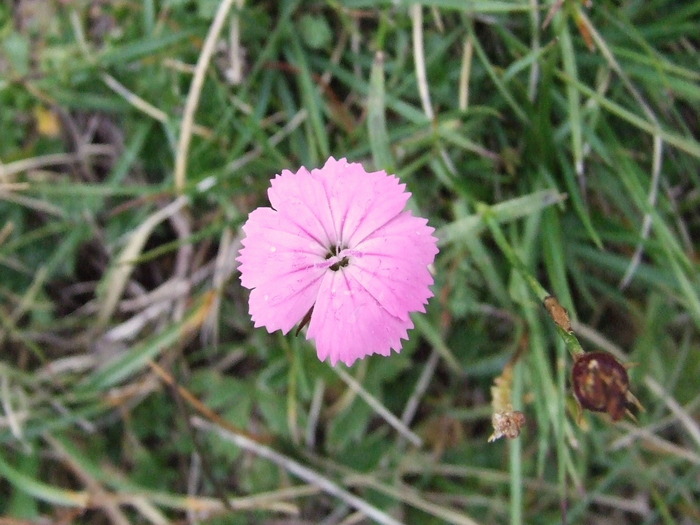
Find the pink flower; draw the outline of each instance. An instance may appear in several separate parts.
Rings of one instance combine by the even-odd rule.
[[[397,353],[413,324],[409,316],[410,312],[425,312],[433,279],[428,269],[438,251],[432,227],[427,226],[427,221],[403,209],[410,195],[396,177],[383,171],[366,172],[360,164],[330,157],[323,168],[310,170],[303,167],[296,173],[284,170],[272,180],[268,195],[272,207],[263,207],[253,210],[243,228],[246,236],[239,257],[242,285],[250,290],[249,311],[256,327],[263,326],[270,332],[280,329],[285,335],[311,312],[306,338],[315,340],[318,357],[322,361],[329,357],[332,366],[341,361],[350,366],[355,360],[375,353],[388,356],[393,348]]]

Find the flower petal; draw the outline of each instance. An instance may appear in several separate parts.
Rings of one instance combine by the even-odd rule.
[[[280,329],[284,334],[288,333],[293,327],[299,323],[314,305],[318,294],[318,290],[324,274],[320,272],[311,280],[308,275],[303,275],[303,279],[292,280],[288,279],[275,282],[269,282],[250,291],[249,302],[249,311],[255,327],[265,327],[271,333]],[[294,286],[296,291],[291,291]],[[286,288],[287,284],[291,288]]]
[[[271,208],[258,208],[251,213],[248,220],[243,227],[246,237],[242,242],[243,246],[237,259],[240,263],[241,282],[244,287],[253,289],[250,295],[249,310],[255,326],[265,326],[270,332],[280,329],[286,333],[303,318],[314,303],[322,275],[327,271],[324,262],[325,248],[309,237],[297,226],[287,221]]]
[[[368,172],[358,163],[350,163],[345,159],[335,160],[332,156],[321,169],[311,170],[311,175],[321,180],[326,188],[326,193],[339,236],[339,241],[347,247],[352,247],[373,231],[383,225],[402,212],[410,195],[397,177],[387,175],[384,171]]]
[[[307,333],[307,338],[315,341],[318,356],[320,360],[330,359],[331,366],[342,360],[348,367],[356,360],[372,354],[390,355],[392,349],[397,351],[401,350],[401,339],[407,339],[407,330],[414,326],[410,319],[399,319],[388,312],[357,281],[357,270],[349,266],[340,271],[328,273],[323,279]]]
[[[357,282],[363,287],[392,315],[402,319],[407,319],[410,312],[425,312],[424,306],[432,295],[430,288],[434,280],[428,269],[438,251],[436,244],[436,238],[432,236],[434,229],[426,225],[427,220],[412,216],[409,212],[405,212],[394,220],[374,232],[357,247],[358,256],[351,258],[351,266],[359,270],[356,275]]]
[[[241,264],[240,268],[242,285],[247,288],[252,288],[286,274],[305,269],[323,261],[326,253],[326,248],[319,244],[295,224],[288,221],[277,212],[269,208],[258,208],[252,212],[242,228],[246,235],[242,242],[243,247],[237,259]]]
[[[318,176],[314,176],[302,166],[296,174],[286,170],[272,180],[268,195],[272,207],[279,212],[281,217],[296,225],[310,237],[326,248],[332,245],[338,245],[338,236],[336,226],[328,199],[326,188]]]

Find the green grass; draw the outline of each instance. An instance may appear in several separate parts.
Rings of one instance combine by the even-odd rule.
[[[248,1],[22,2],[0,8],[0,515],[26,522],[67,519],[82,523],[422,523],[557,523],[684,524],[700,521],[700,391],[700,168],[699,1],[564,2],[547,27],[541,27],[551,4],[534,1]],[[435,263],[435,296],[399,355],[368,358],[345,370],[321,364],[305,339],[253,328],[234,262],[247,213],[266,202],[268,181],[282,169],[320,166],[330,154],[396,173],[414,194],[410,206],[436,228],[441,251]],[[577,347],[611,352],[632,367],[630,388],[646,409],[633,422],[577,409],[569,377]],[[526,414],[527,423],[518,439],[486,443],[492,430],[490,386],[519,348],[523,351],[514,368],[512,405]],[[572,316],[573,334],[555,327],[540,301],[548,294],[555,295]]]

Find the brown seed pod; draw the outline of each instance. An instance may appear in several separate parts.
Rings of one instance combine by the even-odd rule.
[[[589,352],[576,356],[572,371],[572,381],[574,393],[581,406],[585,409],[598,412],[605,412],[615,421],[621,419],[628,411],[628,405],[633,404],[635,399],[629,391],[629,380],[626,368],[617,359],[607,352]]]

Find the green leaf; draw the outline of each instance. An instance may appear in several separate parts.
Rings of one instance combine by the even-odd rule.
[[[490,206],[490,209],[495,220],[500,223],[506,223],[526,216],[558,203],[564,202],[566,195],[552,190],[543,190]],[[442,247],[457,242],[470,236],[477,235],[486,228],[481,214],[477,213],[460,219],[438,229],[436,233],[438,240],[438,245]]]
[[[11,65],[13,69],[13,73],[18,76],[26,75],[29,71],[30,49],[29,40],[21,34],[16,32],[12,32],[6,37],[2,43],[2,47],[4,51],[4,55]]]
[[[87,493],[61,489],[56,487],[42,482],[27,475],[11,466],[6,461],[3,453],[0,451],[0,474],[17,489],[26,493],[43,502],[64,506],[73,507],[86,508],[90,500],[90,496]]]
[[[375,167],[391,173],[395,173],[393,157],[390,148],[386,122],[385,111],[384,59],[382,52],[376,52],[371,70],[367,107],[368,113],[367,123],[371,150]]]
[[[306,14],[300,19],[299,24],[301,36],[306,46],[314,50],[320,50],[326,48],[331,44],[332,38],[332,31],[325,17],[321,17],[309,14]]]

